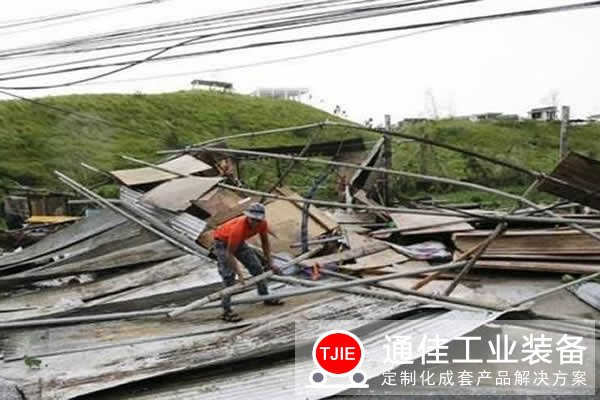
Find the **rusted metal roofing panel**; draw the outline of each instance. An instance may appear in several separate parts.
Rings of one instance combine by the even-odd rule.
[[[198,199],[210,190],[222,180],[222,178],[214,177],[188,177],[171,180],[160,185],[145,194],[142,199],[146,203],[174,212],[184,211],[191,206],[191,202]]]
[[[125,185],[132,186],[160,182],[179,177],[177,175],[165,172],[155,168],[147,167],[142,168],[128,169],[111,171],[111,174]],[[190,155],[184,155],[157,165],[163,168],[184,175],[189,175],[209,171],[213,167]]]
[[[539,187],[539,190],[550,193],[593,208],[600,210],[600,161],[589,158],[577,153],[571,152],[558,164],[549,176],[568,183],[568,185],[548,179],[543,179]]]

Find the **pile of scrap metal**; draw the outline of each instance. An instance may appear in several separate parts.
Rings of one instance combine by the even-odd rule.
[[[124,156],[139,168],[102,172],[121,184],[119,200],[108,201],[64,174],[55,172],[63,184],[105,209],[87,217],[18,252],[0,255],[0,391],[5,381],[16,386],[26,399],[108,398],[113,399],[172,398],[232,398],[254,396],[296,398],[293,382],[295,345],[298,338],[309,340],[315,332],[296,328],[295,321],[340,320],[338,328],[366,330],[373,337],[382,333],[370,330],[370,320],[413,318],[415,328],[434,329],[456,339],[497,318],[598,318],[597,289],[592,279],[600,274],[596,228],[600,223],[595,214],[577,215],[557,214],[515,195],[508,195],[530,208],[509,212],[451,209],[416,203],[403,207],[379,205],[367,195],[382,173],[403,173],[381,168],[382,140],[368,152],[362,141],[353,140],[280,149],[235,150],[209,142],[185,149],[159,165]],[[265,202],[274,259],[282,273],[267,272],[224,289],[210,250],[213,229],[220,223],[238,215],[253,201]],[[290,161],[286,172],[299,162],[323,162],[343,177],[343,203],[313,199],[314,189],[302,196],[284,185],[285,171],[271,192],[262,192],[242,186],[238,166],[243,158],[267,156]],[[220,299],[225,294],[233,294],[233,303],[244,318],[239,324],[220,321]],[[254,295],[254,283],[269,280],[270,298],[287,298],[286,304],[276,310],[258,305],[268,297]],[[594,208],[596,187],[576,196],[558,186],[560,196]],[[582,275],[566,283],[560,282],[561,277],[547,272]],[[563,176],[550,182],[567,184],[573,175]],[[286,129],[290,130],[320,128],[328,123]],[[238,136],[280,133],[286,128]],[[313,155],[330,156],[334,160],[314,159]],[[535,223],[536,230],[516,228]],[[523,271],[503,274],[506,269]]]

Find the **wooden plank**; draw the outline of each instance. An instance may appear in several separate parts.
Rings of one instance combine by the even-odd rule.
[[[236,193],[228,189],[219,188],[215,188],[194,202],[193,204],[209,214],[211,216],[206,221],[207,225],[211,227],[215,227],[227,220],[235,217],[241,215],[252,201],[252,198],[242,198]]]
[[[344,234],[346,241],[346,243],[350,249],[358,249],[363,248],[368,246],[377,248],[377,245],[382,251],[390,246],[387,243],[364,235],[359,234],[353,231],[347,231],[344,227]]]
[[[464,218],[458,217],[439,216],[419,214],[395,213],[389,214],[396,226],[396,230],[405,236],[414,235],[431,234],[453,232],[470,231],[474,230],[473,226],[466,222]]]
[[[368,206],[381,206],[381,205],[372,200],[368,198],[366,192],[363,190],[358,190],[353,195],[353,197],[361,203]],[[383,220],[388,221],[392,218],[386,213],[381,211],[374,211],[373,213]]]
[[[486,250],[485,255],[504,254],[508,253],[513,254],[544,254],[551,255],[580,254],[600,255],[600,248],[597,241],[589,236],[574,230],[511,230],[494,240]],[[475,231],[473,232],[457,233],[453,235],[453,239],[457,248],[462,251],[474,246],[489,235],[490,231]],[[597,228],[593,232],[600,232]]]
[[[318,257],[305,260],[299,263],[306,267],[310,267],[316,264],[323,265],[334,263],[341,263],[353,259],[366,256],[381,251],[381,245],[379,243],[368,245],[367,246],[343,251],[336,253]]]
[[[480,259],[497,260],[540,261],[546,261],[553,262],[555,261],[593,263],[600,263],[600,255],[595,255],[583,254],[559,255],[537,254],[523,254],[493,253],[495,254],[483,255]],[[455,259],[462,254],[461,252],[457,251],[454,256]]]
[[[600,271],[600,264],[563,263],[524,261],[501,261],[481,260],[476,263],[475,267],[482,269],[514,270],[523,271],[542,272],[565,273],[583,274],[594,273]]]
[[[110,172],[114,177],[127,186],[133,186],[160,182],[170,180],[178,177],[178,175],[173,174],[151,167],[145,167],[141,168],[116,170]],[[183,175],[188,175],[208,172],[212,170],[211,166],[196,158],[190,155],[184,155],[157,165],[160,167]]]
[[[188,209],[192,204],[192,202],[200,198],[208,192],[224,178],[218,177],[186,177],[184,178],[174,179],[159,185],[148,192],[142,197],[143,201],[154,206],[174,212],[179,212]]]
[[[338,228],[337,222],[315,206],[311,206],[309,209],[309,215],[325,229],[328,231],[332,231]],[[289,188],[287,187],[279,187],[275,190],[284,196],[300,199],[304,198]],[[304,205],[301,203],[291,202],[302,211]]]
[[[402,263],[410,259],[407,257],[391,249],[387,249],[367,256],[357,258],[355,264],[345,264],[339,267],[345,270],[355,272],[370,269],[376,269],[395,264]]]

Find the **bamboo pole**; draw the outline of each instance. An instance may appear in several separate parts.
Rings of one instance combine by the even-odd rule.
[[[285,155],[278,155],[269,153],[240,150],[227,149],[223,151],[234,155],[239,153],[244,154],[250,153],[267,157],[286,159],[295,159],[301,161],[311,162],[350,168],[361,169],[377,172],[381,172],[426,180],[454,185],[487,192],[523,203],[552,217],[561,219],[561,223],[566,223],[571,227],[589,236],[600,242],[600,235],[599,235],[580,225],[584,221],[572,221],[568,222],[552,211],[546,210],[541,206],[519,195],[512,194],[496,189],[473,183],[460,181],[448,178],[439,177],[382,168],[363,166],[355,164],[335,161],[331,161],[308,157],[300,157]],[[204,149],[203,151],[211,152],[215,149]],[[598,224],[597,220],[592,224]],[[475,212],[470,214],[476,215]]]
[[[582,277],[578,279],[541,292],[527,298],[521,300],[512,304],[511,307],[519,307],[525,304],[539,299],[569,287],[592,280],[600,276],[600,271],[595,273]]]
[[[504,311],[504,308],[500,306],[452,297],[442,295],[433,293],[431,294],[426,294],[413,290],[399,287],[384,283],[375,283],[371,286],[378,288],[414,297],[414,300],[420,302],[424,299],[432,299],[445,304],[444,307],[449,307],[452,305],[464,306],[492,311]],[[320,274],[347,280],[355,280],[359,279],[358,277],[338,272],[327,270],[322,270]]]
[[[289,197],[241,187],[226,184],[218,182],[217,186],[248,195],[263,196],[269,198],[291,201],[299,203],[306,203],[319,206],[372,211],[394,212],[400,213],[463,217],[462,213],[455,211],[420,209],[374,206],[343,203],[328,201]],[[524,217],[512,215],[507,215],[499,213],[481,213],[469,212],[468,215],[472,217],[474,216],[484,219],[497,221],[516,222],[535,222],[553,224],[582,223],[592,225],[600,225],[600,220],[578,219],[557,217],[553,218],[543,217]],[[141,165],[149,166],[161,171],[177,175],[181,177],[186,177],[191,175],[182,174],[142,160],[123,155],[122,158]],[[349,164],[356,168],[367,168],[354,164]]]
[[[192,302],[182,307],[176,309],[168,313],[168,317],[175,318],[187,312],[209,303],[212,301],[221,299],[223,296],[230,295],[269,278],[274,275],[274,271],[270,270],[248,279],[243,283],[237,283],[231,286],[210,294],[202,298]],[[283,270],[302,261],[311,257],[321,251],[323,247],[317,247],[285,263],[279,270]]]
[[[308,124],[300,126],[296,126],[283,128],[277,128],[273,129],[254,132],[248,132],[214,138],[206,141],[195,144],[189,147],[201,147],[220,142],[232,139],[237,139],[242,138],[253,137],[270,134],[276,133],[287,132],[293,132],[299,130],[308,129],[318,127],[322,127],[327,122],[324,121],[316,123]],[[169,153],[163,152],[159,152],[159,154],[167,154]]]
[[[216,138],[196,145],[188,146],[183,149],[159,151],[158,154],[177,154],[192,151],[196,151],[200,148],[208,144],[217,142],[226,139],[231,139],[252,136],[256,136],[276,132],[292,131],[314,126],[334,126],[343,127],[376,133],[380,135],[387,135],[396,138],[403,138],[407,142],[412,141],[431,145],[467,155],[509,168],[539,179],[541,178],[582,191],[589,195],[596,196],[597,193],[587,188],[576,185],[538,171],[536,171],[508,161],[485,155],[466,149],[429,139],[401,132],[394,132],[386,129],[370,128],[363,125],[325,120],[320,123],[309,125],[276,129],[267,131],[255,132],[233,135],[221,138]]]
[[[394,301],[414,301],[419,303],[435,305],[451,309],[474,311],[481,311],[480,307],[468,305],[462,305],[438,300],[424,296],[415,296],[397,293],[393,293],[369,290],[365,288],[351,288],[338,290],[349,293],[385,299]],[[280,282],[296,285],[301,285],[311,287],[322,287],[324,283],[289,277],[274,276],[270,279]]]
[[[488,248],[491,243],[505,232],[508,226],[504,221],[496,226],[496,228],[490,234],[487,239],[483,241],[479,247],[463,268],[446,289],[444,292],[445,297],[450,295],[458,285],[461,280],[468,274],[478,260]],[[521,196],[525,199],[539,184],[541,180],[536,179],[525,191]],[[516,204],[509,213],[512,214],[518,210],[520,203]]]
[[[452,263],[421,270],[391,274],[384,276],[373,278],[367,278],[351,282],[345,282],[322,286],[317,288],[313,288],[308,291],[297,292],[296,296],[323,291],[333,290],[356,286],[385,280],[394,279],[401,277],[412,276],[425,272],[431,272],[444,269],[450,269],[463,266],[465,262]],[[220,299],[223,295],[229,295],[237,291],[245,288],[252,284],[262,281],[271,277],[275,273],[272,271],[268,271],[247,280],[244,284],[238,283],[232,286],[213,293],[176,310],[169,313],[168,315],[173,318],[204,305],[212,301]],[[290,261],[286,265],[296,264],[306,258],[305,256],[312,252],[312,250],[304,255]]]
[[[425,272],[431,272],[443,269],[450,269],[463,266],[465,262],[452,263],[420,270],[421,271],[400,272],[372,278],[365,278],[354,281],[335,283],[307,289],[299,290],[294,292],[277,294],[270,297],[264,296],[260,298],[280,298],[305,295],[325,291],[335,290],[382,281],[411,276]],[[274,273],[272,270],[247,280],[244,284],[239,283],[233,286],[220,290],[169,313],[168,315],[173,318],[192,310],[219,299],[225,295],[229,295],[252,284],[270,278]],[[289,262],[298,263],[297,258]]]

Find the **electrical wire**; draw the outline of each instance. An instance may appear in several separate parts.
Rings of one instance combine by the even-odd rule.
[[[39,50],[66,47],[80,44],[98,42],[121,39],[130,35],[135,35],[175,28],[188,25],[209,25],[213,22],[234,21],[242,19],[254,18],[259,15],[265,14],[272,15],[301,11],[303,9],[311,9],[316,6],[323,7],[328,4],[335,5],[341,3],[347,3],[351,0],[318,0],[320,1],[293,3],[287,3],[273,7],[268,7],[249,9],[234,12],[217,14],[194,19],[190,19],[164,24],[155,25],[128,30],[124,30],[97,35],[86,36],[72,39],[6,50],[10,53],[0,53],[0,56],[27,54],[26,50],[32,51]],[[353,0],[348,4],[363,3],[368,3],[379,0]]]
[[[390,15],[387,11],[374,14],[356,16],[349,16],[341,19],[321,21],[316,23],[308,20],[307,25],[295,25],[299,22],[294,22],[294,25],[280,28],[271,29],[267,31],[242,33],[237,35],[215,38],[210,36],[205,40],[198,40],[191,45],[197,45],[226,40],[237,39],[253,36],[279,32],[287,30],[298,29],[317,26],[332,23],[346,22],[352,20],[356,20],[364,18],[370,18],[384,15],[385,16]],[[19,73],[28,72],[73,65],[102,60],[121,57],[130,55],[143,54],[148,52],[161,50],[163,47],[147,49],[137,51],[114,54],[110,55],[60,63],[44,66],[32,67],[0,73],[0,76]],[[449,6],[477,2],[483,0],[459,0],[451,3],[425,6],[417,8],[413,8],[397,10],[395,13],[418,11],[426,9],[435,8],[442,6]],[[6,78],[9,79],[20,79],[20,77]]]
[[[210,54],[217,54],[232,51],[250,49],[269,46],[306,42],[319,40],[350,37],[399,31],[417,29],[456,24],[468,24],[485,21],[569,11],[587,9],[600,6],[600,1],[593,1],[579,4],[526,10],[486,15],[474,17],[446,20],[415,24],[373,29],[304,37],[284,40],[278,40],[254,43],[244,45],[198,52],[193,52],[161,57],[158,57],[168,51],[199,39],[193,38],[162,49],[143,59],[73,68],[19,77],[20,78],[53,74],[114,66],[122,66],[117,69],[82,79],[58,84],[33,86],[0,87],[0,89],[19,90],[32,90],[65,87],[94,80],[120,72],[146,62],[172,60]],[[0,80],[15,79],[15,78],[1,78]]]
[[[323,55],[327,55],[354,49],[397,40],[440,30],[456,27],[458,25],[444,25],[446,26],[437,27],[401,35],[397,35],[387,38],[369,41],[351,45],[291,56],[260,61],[251,63],[241,64],[225,67],[220,67],[202,70],[168,74],[162,74],[139,78],[134,78],[121,80],[101,81],[100,82],[94,81],[80,84],[80,86],[91,85],[125,83],[167,78],[179,77],[209,73],[221,72],[242,69],[291,61]]]
[[[103,12],[119,10],[153,4],[157,4],[161,2],[160,0],[147,0],[118,6],[117,6],[91,10],[74,12],[70,13],[50,16],[40,17],[28,20],[21,21],[0,25],[0,30],[29,25],[42,23],[51,21],[62,20],[77,17],[101,13]]]

